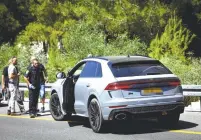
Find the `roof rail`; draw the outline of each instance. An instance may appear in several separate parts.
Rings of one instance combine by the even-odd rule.
[[[132,56],[140,56],[144,57],[153,58],[147,55],[144,55],[136,54]],[[131,56],[131,55],[130,54],[130,56]]]

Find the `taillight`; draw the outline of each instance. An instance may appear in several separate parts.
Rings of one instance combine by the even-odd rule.
[[[126,105],[122,105],[118,106],[109,106],[109,108],[120,108],[128,106]]]
[[[170,82],[166,81],[168,82],[164,81],[126,81],[124,82],[120,81],[122,82],[117,82],[111,83],[106,86],[105,90],[123,90],[127,89],[140,88],[152,87],[161,86],[179,86],[181,85],[180,81],[168,81]]]
[[[180,86],[181,85],[180,81],[175,81],[173,82],[169,82],[169,85],[172,86]]]
[[[135,83],[136,82],[116,82],[108,84],[106,88],[104,89],[107,90],[115,90],[128,89],[132,88]]]

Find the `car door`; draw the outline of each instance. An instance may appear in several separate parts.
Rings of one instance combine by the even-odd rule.
[[[74,93],[75,84],[80,75],[80,74],[83,69],[85,65],[85,61],[81,62],[74,67],[68,74],[64,84],[63,93],[63,105],[62,103],[63,109],[67,112],[74,112],[74,104],[75,100]]]
[[[77,113],[82,114],[86,113],[87,109],[87,103],[90,93],[90,92],[93,88],[93,84],[95,84],[97,79],[101,79],[99,78],[102,77],[101,64],[97,62],[93,61],[88,61],[85,66],[82,72],[81,73],[79,78],[75,85],[75,109]]]

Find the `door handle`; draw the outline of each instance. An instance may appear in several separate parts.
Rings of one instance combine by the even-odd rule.
[[[91,84],[89,82],[86,86],[86,87],[90,87]]]

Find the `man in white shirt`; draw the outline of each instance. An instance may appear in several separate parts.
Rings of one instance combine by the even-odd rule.
[[[17,59],[16,57],[12,57],[12,61],[8,68],[8,78],[9,78],[8,82],[8,86],[10,93],[10,99],[8,108],[9,108],[7,112],[8,115],[15,115],[15,103],[17,96],[17,95],[19,91],[19,78],[20,74],[17,69],[15,65],[17,65]],[[19,105],[20,110],[24,110],[24,105],[22,108],[18,103],[18,107]]]

